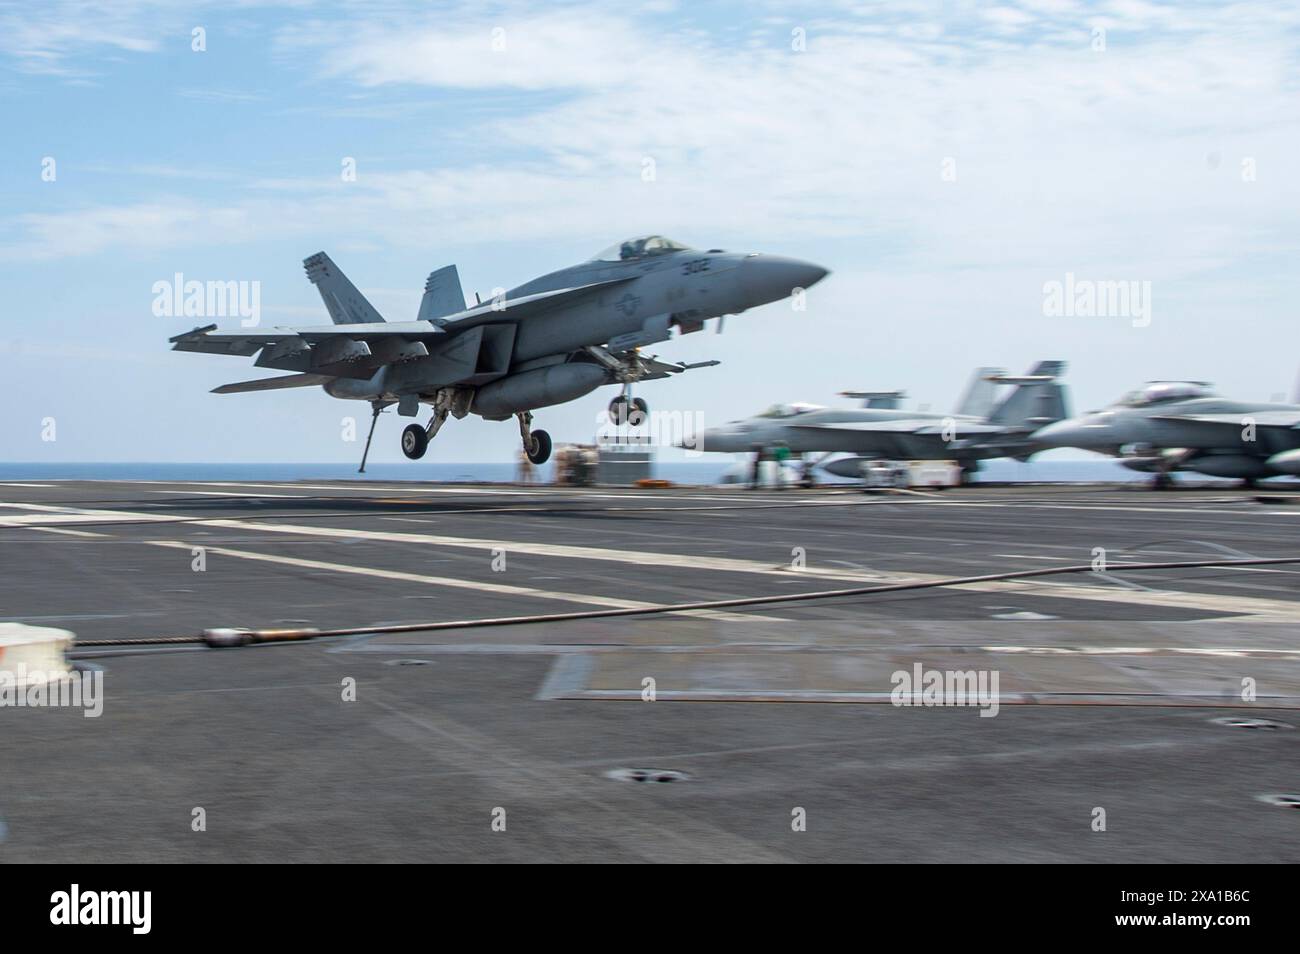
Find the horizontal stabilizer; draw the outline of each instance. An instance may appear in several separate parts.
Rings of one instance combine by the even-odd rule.
[[[217,394],[240,393],[314,386],[323,384],[331,380],[331,376],[318,374],[305,373],[285,376],[259,379],[222,385],[211,391]]]
[[[854,399],[859,399],[864,402],[860,405],[864,408],[894,410],[898,408],[899,401],[907,396],[905,391],[899,390],[885,391],[850,390],[840,392],[841,396]]]

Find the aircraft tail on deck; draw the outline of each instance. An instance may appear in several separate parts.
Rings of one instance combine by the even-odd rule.
[[[1019,376],[1001,375],[991,376],[989,383],[1015,385],[1014,389],[988,414],[988,423],[1033,430],[1069,416],[1066,388],[1056,380],[1064,371],[1066,366],[1064,361],[1039,361],[1027,374]]]
[[[967,416],[985,419],[992,413],[997,386],[993,378],[1005,372],[1001,368],[984,367],[976,369],[967,387],[954,412],[958,416]]]
[[[327,255],[322,251],[304,260],[304,264],[309,280],[316,285],[334,324],[381,323],[385,320]]]

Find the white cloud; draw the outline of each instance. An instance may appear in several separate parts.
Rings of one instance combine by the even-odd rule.
[[[86,73],[85,66],[72,64],[72,60],[91,51],[103,49],[139,53],[157,50],[160,39],[161,15],[168,5],[162,0],[125,0],[119,3],[100,4],[74,0],[53,0],[39,4],[24,4],[0,13],[0,53],[13,59],[20,70],[31,73],[70,76]]]
[[[283,177],[255,182],[211,210],[180,200],[22,216],[7,254],[50,258],[124,247],[221,240],[216,223],[231,222],[260,237],[337,230],[355,244],[436,245],[550,238],[612,240],[624,232],[661,231],[767,246],[828,240],[867,243],[855,267],[927,274],[942,268],[1028,269],[1032,273],[1120,269],[1144,279],[1176,279],[1247,259],[1266,241],[1272,252],[1293,247],[1299,194],[1285,167],[1300,145],[1291,111],[1292,53],[1280,23],[1300,21],[1300,12],[1250,5],[1172,8],[1133,0],[1112,0],[1096,8],[1038,0],[992,8],[963,4],[922,31],[896,6],[806,18],[808,51],[792,52],[786,27],[773,27],[764,45],[743,45],[700,28],[582,5],[520,15],[511,7],[306,23],[285,28],[276,43],[282,57],[322,72],[321,83],[353,82],[382,111],[385,91],[412,97],[494,89],[524,91],[508,114],[469,130],[411,123],[411,147],[454,144],[444,165],[405,169],[360,155],[357,183]],[[1116,23],[1107,53],[1091,50],[1088,19],[1100,11]],[[1259,181],[1243,183],[1238,167],[1245,156],[1258,162]],[[504,28],[505,51],[492,52],[492,28]],[[998,25],[1030,22],[1009,39]],[[642,180],[645,159],[654,160],[655,182]],[[954,160],[955,183],[940,176],[947,159]]]

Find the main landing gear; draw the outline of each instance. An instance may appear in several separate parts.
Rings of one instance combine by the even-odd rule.
[[[403,431],[401,438],[401,447],[405,456],[414,460],[422,458],[426,452],[429,441],[436,435],[447,418],[450,411],[446,406],[435,406],[434,414],[427,426],[415,424],[408,425]]]
[[[401,447],[404,455],[410,459],[419,459],[423,457],[427,449],[428,443],[428,437],[426,427],[416,424],[411,424],[404,429],[401,438]]]
[[[550,435],[544,430],[530,430],[532,421],[531,412],[519,412],[516,416],[519,422],[520,431],[524,450],[530,462],[535,465],[543,464],[549,459],[552,448],[552,441]]]
[[[424,456],[430,442],[437,434],[449,416],[464,417],[469,409],[469,397],[460,400],[456,394],[439,392],[433,405],[433,415],[427,426],[412,423],[402,430],[400,445],[403,453],[408,459],[417,460]],[[531,430],[532,414],[526,411],[517,413],[524,450],[529,461],[536,466],[548,461],[552,451],[552,439],[545,430]],[[372,401],[373,416],[359,472],[365,473],[365,465],[379,414],[394,401]],[[471,397],[473,392],[465,392]]]

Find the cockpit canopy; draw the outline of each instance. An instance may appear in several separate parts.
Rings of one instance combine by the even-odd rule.
[[[790,404],[774,404],[757,417],[777,419],[790,417],[822,409],[820,405],[804,403],[794,403]]]
[[[1214,396],[1214,393],[1206,382],[1152,381],[1141,388],[1128,393],[1116,403],[1125,407],[1142,407],[1160,403],[1197,398]]]
[[[613,262],[634,260],[689,249],[686,245],[662,236],[653,235],[629,239],[608,248],[594,257],[590,261]]]

